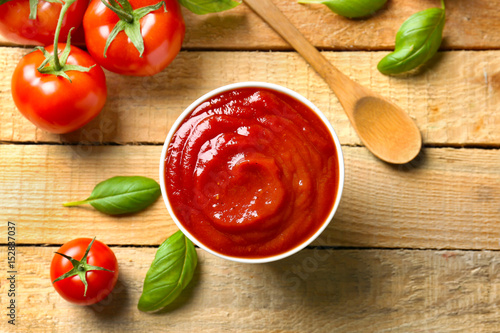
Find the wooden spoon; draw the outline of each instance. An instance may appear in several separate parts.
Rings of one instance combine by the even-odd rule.
[[[400,107],[349,78],[332,65],[328,61],[295,27],[270,0],[245,0],[246,4],[260,16],[290,44],[325,80],[338,98],[354,128],[362,141],[371,152],[380,159],[390,163],[399,164],[407,163],[417,156],[421,148],[422,142],[420,131],[410,117]]]

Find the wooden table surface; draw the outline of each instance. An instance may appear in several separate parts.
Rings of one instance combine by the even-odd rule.
[[[17,257],[16,326],[9,325],[5,316],[8,299],[6,245],[0,249],[3,270],[0,291],[2,314],[0,332],[141,332],[146,331],[213,332],[500,332],[500,9],[500,0],[447,0],[447,19],[441,51],[414,76],[384,77],[376,68],[378,61],[394,47],[395,33],[403,21],[413,13],[440,4],[437,0],[392,0],[375,16],[366,20],[350,20],[337,16],[321,5],[300,5],[291,0],[273,0],[294,23],[339,68],[355,80],[394,100],[414,118],[422,133],[425,148],[412,163],[396,167],[377,160],[360,143],[338,101],[321,78],[290,47],[244,4],[221,14],[197,16],[184,10],[187,29],[183,50],[166,70],[151,78],[129,78],[106,72],[110,95],[101,115],[81,130],[67,135],[54,135],[39,130],[19,114],[11,98],[10,77],[18,61],[30,49],[4,44],[0,49],[0,221],[4,226],[0,243],[7,244],[7,220],[16,222]],[[136,309],[143,282],[158,245],[177,230],[161,199],[143,213],[121,217],[109,217],[90,208],[64,208],[60,203],[87,197],[96,183],[114,175],[144,175],[158,180],[158,165],[163,142],[176,117],[197,97],[221,85],[247,80],[272,82],[292,89],[314,102],[326,115],[339,135],[345,157],[346,178],[343,198],[333,221],[316,242],[296,255],[276,263],[253,265],[228,262],[198,249],[199,264],[193,281],[176,302],[158,314],[145,314]],[[76,237],[95,237],[110,245],[118,257],[120,268],[119,283],[109,298],[95,306],[81,307],[65,302],[52,288],[48,272],[53,253],[62,244]]]

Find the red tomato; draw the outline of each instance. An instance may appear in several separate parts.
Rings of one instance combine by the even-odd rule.
[[[54,36],[62,4],[48,2],[39,0],[37,13],[37,17],[34,21],[29,19],[30,10],[29,5],[29,0],[12,0],[0,6],[0,34],[12,42],[20,44],[51,45],[54,41]],[[88,0],[77,0],[68,10],[62,24],[60,40],[66,40],[68,32],[71,28],[80,26],[86,9],[88,4]]]
[[[86,277],[88,285],[85,297],[85,287],[79,276],[75,275],[53,283],[54,288],[64,299],[70,302],[82,305],[89,305],[97,303],[107,297],[113,289],[118,279],[118,265],[117,260],[112,250],[102,242],[95,240],[87,256],[87,263],[90,265],[101,267],[111,271],[97,270],[90,270],[86,272]],[[67,255],[79,261],[82,259],[92,239],[88,238],[79,238],[68,242],[61,247],[57,252]],[[54,254],[50,269],[51,281],[55,280],[66,273],[72,270],[74,267],[70,260],[58,254]]]
[[[118,16],[110,10],[99,0],[92,0],[84,17],[83,23],[88,51],[101,66],[111,71],[121,74],[139,76],[149,76],[160,72],[170,64],[179,52],[185,35],[185,23],[177,0],[165,0],[167,12],[165,12],[163,7],[144,16],[140,21],[142,34],[144,41],[144,52],[141,58],[139,52],[122,30],[111,43],[104,57],[104,51],[107,38],[119,20]],[[131,7],[135,9],[157,4],[160,0],[130,0]]]
[[[72,83],[65,78],[47,74],[40,73],[37,69],[45,59],[42,52],[38,50],[28,54],[21,59],[13,73],[11,88],[14,101],[17,107],[24,116],[38,127],[44,130],[54,133],[67,133],[82,127],[98,115],[105,103],[107,95],[106,80],[104,72],[88,54],[76,47],[72,46],[67,63],[87,67],[95,65],[89,72],[68,71],[67,75],[71,78]],[[58,48],[62,51],[66,44],[59,43]],[[53,47],[49,46],[45,49],[52,54]]]

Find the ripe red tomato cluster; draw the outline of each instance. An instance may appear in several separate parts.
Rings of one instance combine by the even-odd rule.
[[[98,115],[103,107],[107,97],[106,78],[101,66],[110,71],[125,75],[144,76],[154,75],[167,67],[180,51],[185,32],[185,26],[178,0],[163,0],[164,5],[140,18],[140,30],[144,45],[142,55],[124,31],[119,31],[105,52],[105,47],[109,36],[120,19],[117,14],[104,5],[103,1],[116,1],[114,0],[90,0],[77,0],[69,8],[62,22],[59,49],[64,49],[64,42],[71,28],[83,27],[85,45],[89,54],[72,45],[67,62],[68,65],[91,67],[88,72],[70,70],[66,72],[70,80],[61,76],[40,73],[37,69],[45,59],[43,52],[38,50],[28,54],[20,61],[13,74],[12,83],[12,93],[15,104],[22,114],[38,127],[49,132],[63,134],[79,129]],[[11,0],[0,6],[0,34],[16,43],[26,44],[49,45],[53,43],[56,25],[62,7],[60,3],[39,0],[36,19],[29,19],[30,7],[30,0]],[[157,5],[159,0],[128,0],[134,10],[148,6]],[[54,51],[50,46],[45,48],[50,55]]]

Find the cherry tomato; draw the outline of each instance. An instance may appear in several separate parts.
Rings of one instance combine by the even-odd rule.
[[[62,5],[58,3],[52,3],[40,0],[37,7],[37,17],[33,20],[29,19],[30,11],[29,0],[12,0],[0,6],[0,34],[12,42],[20,44],[41,45],[49,45],[54,43],[54,35]],[[77,0],[68,10],[62,24],[60,40],[65,40],[70,29],[81,25],[84,14],[88,4],[88,0]]]
[[[82,305],[89,305],[97,303],[107,297],[113,289],[118,279],[118,265],[116,257],[112,250],[107,245],[95,239],[86,257],[86,264],[91,265],[106,269],[107,270],[89,270],[85,273],[88,286],[86,292],[84,284],[78,275],[67,277],[53,283],[55,290],[66,300],[70,302]],[[63,245],[57,252],[65,255],[82,262],[86,251],[93,239],[87,238],[79,238],[70,241]],[[59,254],[55,254],[51,263],[50,272],[51,282],[73,270],[75,267],[70,260]],[[80,269],[76,267],[76,270]]]
[[[24,116],[39,128],[54,133],[67,133],[75,130],[85,125],[99,114],[105,103],[107,95],[106,80],[103,70],[92,58],[89,54],[72,45],[67,64],[77,65],[88,67],[95,65],[89,72],[68,71],[67,75],[71,78],[71,82],[65,78],[53,75],[40,73],[37,69],[45,59],[43,53],[38,50],[28,54],[21,59],[13,73],[11,88],[14,101],[17,107]],[[59,43],[58,47],[61,51],[66,44]],[[49,46],[45,49],[52,54],[53,47]]]
[[[101,66],[111,71],[124,75],[145,76],[153,75],[161,71],[169,65],[180,51],[185,33],[185,23],[177,0],[165,0],[167,12],[165,12],[163,7],[146,15],[140,20],[141,32],[144,42],[144,52],[142,56],[123,31],[119,32],[115,39],[110,44],[105,57],[104,52],[107,38],[119,20],[118,16],[104,5],[100,0],[92,0],[84,17],[83,23],[88,51]],[[130,0],[131,7],[135,9],[157,4],[160,0]]]

